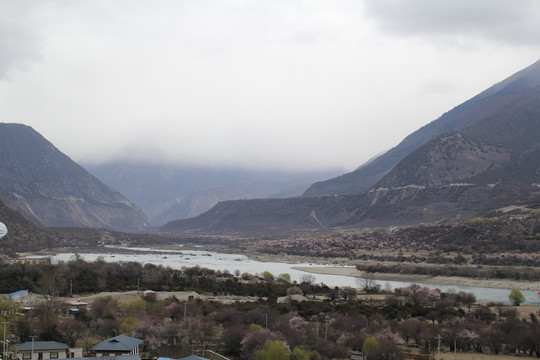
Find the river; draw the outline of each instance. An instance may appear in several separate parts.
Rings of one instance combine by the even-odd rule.
[[[292,268],[297,266],[308,267],[320,267],[320,264],[268,262],[262,262],[253,260],[244,255],[219,253],[215,252],[198,250],[161,250],[149,248],[129,248],[129,250],[138,252],[123,253],[121,250],[115,253],[114,248],[109,248],[109,253],[77,253],[81,258],[90,262],[100,258],[108,262],[138,262],[142,264],[150,263],[176,269],[198,266],[215,270],[227,271],[234,273],[237,269],[240,273],[261,274],[266,270],[276,276],[287,272],[293,281],[300,281],[303,276],[310,275],[314,279],[314,283],[323,283],[330,287],[339,286],[359,287],[358,278],[346,276],[315,274],[297,270]],[[419,285],[439,289],[444,292],[456,292],[463,291],[474,294],[479,302],[494,302],[509,303],[508,296],[511,290],[505,289],[487,288],[467,286],[459,286],[414,282]],[[540,305],[540,299],[536,291],[521,291],[526,299],[525,303],[529,305]],[[376,280],[384,288],[398,288],[408,286],[411,282]],[[76,253],[60,253],[50,257],[53,263],[64,262],[74,259]]]

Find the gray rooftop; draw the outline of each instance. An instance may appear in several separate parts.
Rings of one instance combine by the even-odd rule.
[[[90,357],[86,357],[72,358],[69,360],[141,360],[141,358],[137,355],[119,355],[117,356],[108,356]]]
[[[169,358],[165,357],[160,357],[156,360],[211,360],[206,358],[205,358],[194,355],[190,355],[190,356],[184,358],[176,359]],[[114,358],[113,360],[115,360]]]
[[[121,334],[113,338],[108,339],[97,345],[90,350],[99,352],[103,351],[118,352],[130,351],[134,349],[143,342],[143,340],[125,335]],[[128,358],[124,360],[129,360]]]
[[[34,341],[32,346],[32,342],[27,342],[20,344],[16,345],[17,351],[32,351],[32,347],[34,351],[45,350],[66,350],[70,347],[66,344],[53,341]]]

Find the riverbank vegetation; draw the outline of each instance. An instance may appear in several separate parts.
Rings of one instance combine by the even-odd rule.
[[[147,356],[181,357],[200,349],[214,350],[235,359],[251,359],[274,358],[273,353],[292,359],[349,359],[349,351],[365,351],[372,360],[400,359],[407,353],[433,354],[437,337],[441,336],[443,349],[486,354],[514,354],[522,356],[540,356],[540,324],[535,313],[523,319],[513,306],[500,304],[477,304],[474,297],[467,293],[447,293],[413,284],[393,291],[370,289],[377,294],[367,296],[352,288],[331,288],[311,283],[309,276],[299,283],[290,283],[286,274],[263,273],[259,275],[225,273],[197,267],[178,270],[148,264],[88,262],[75,258],[69,262],[57,264],[8,264],[0,268],[0,293],[26,288],[43,295],[41,299],[28,307],[24,316],[18,311],[2,312],[10,316],[1,320],[10,322],[8,331],[24,342],[36,335],[38,340],[53,340],[80,346],[87,350],[103,339],[122,333],[144,339],[144,351]],[[88,309],[84,308],[74,312],[63,306],[60,297],[76,294],[138,289],[198,291],[202,298],[185,301],[172,296],[161,298],[158,293],[141,293],[138,299],[122,302],[108,295],[94,298]],[[243,301],[223,302],[220,295],[244,295]],[[0,302],[4,305],[11,302],[4,297]]]
[[[235,245],[241,251],[277,255],[294,255],[329,262],[335,259],[343,264],[356,265],[360,271],[369,272],[411,274],[439,276],[453,276],[477,278],[506,279],[532,281],[540,281],[540,211],[534,211],[529,214],[516,216],[508,215],[493,218],[479,219],[465,223],[445,224],[429,224],[404,228],[382,229],[367,229],[361,232],[337,233],[288,238],[240,241]]]
[[[367,273],[394,273],[416,275],[459,277],[485,279],[500,279],[526,281],[536,281],[540,280],[540,268],[524,267],[513,267],[487,266],[479,265],[475,266],[435,265],[428,266],[419,264],[409,264],[405,263],[391,264],[378,263],[369,265],[361,264],[356,265],[357,270]]]
[[[540,281],[540,210],[534,210],[527,214],[514,215],[510,214],[491,218],[482,218],[467,222],[447,224],[440,223],[398,228],[380,228],[357,230],[346,230],[325,234],[316,233],[299,236],[240,238],[234,236],[200,235],[173,236],[169,234],[129,234],[100,229],[84,229],[62,228],[39,229],[34,226],[14,227],[10,232],[10,238],[2,242],[0,260],[17,258],[15,251],[28,251],[46,248],[54,251],[54,247],[65,247],[87,252],[89,248],[107,253],[107,246],[153,246],[190,245],[201,246],[223,252],[243,253],[251,255],[286,258],[296,262],[331,263],[358,265],[359,270],[370,272],[438,276],[448,276],[484,279],[500,279],[530,281]],[[29,233],[35,241],[25,241]]]

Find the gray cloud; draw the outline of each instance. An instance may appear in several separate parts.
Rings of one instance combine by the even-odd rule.
[[[470,40],[477,38],[482,38],[492,41],[502,41],[511,44],[533,44],[540,41],[540,31],[538,31],[538,24],[540,17],[540,2],[535,0],[443,0],[439,1],[427,0],[389,0],[385,1],[364,1],[366,15],[375,21],[383,30],[396,35],[416,35],[452,37],[460,37]]]
[[[75,160],[91,156],[98,160],[121,154],[127,144],[139,151],[130,150],[131,156],[168,158],[172,161],[261,168],[318,169],[337,167],[355,168],[376,153],[396,145],[406,135],[489,86],[537,60],[540,52],[536,42],[537,7],[534,1],[448,1],[334,0],[324,1],[278,0],[269,1],[221,0],[126,0],[104,1],[33,0],[0,2],[0,120],[29,124]],[[453,42],[471,42],[473,46],[454,46]],[[414,42],[400,36],[415,36]]]
[[[9,78],[9,74],[12,70],[23,69],[30,63],[40,58],[39,51],[39,37],[33,26],[29,17],[27,8],[17,1],[2,1],[0,4],[0,79],[4,79]]]

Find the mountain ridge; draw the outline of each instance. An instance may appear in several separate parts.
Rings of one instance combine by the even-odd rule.
[[[476,106],[480,101],[493,102],[500,101],[499,97],[495,100],[494,96],[517,93],[540,85],[540,59],[526,68],[521,70],[501,81],[442,115],[437,119],[425,125],[408,136],[396,146],[374,160],[362,165],[354,171],[329,180],[314,183],[302,196],[312,196],[356,194],[366,191],[391,170],[396,164],[422,145],[443,133],[462,129],[475,119],[482,116],[482,112],[490,106]],[[499,107],[504,106],[504,103],[498,103]]]
[[[51,226],[68,227],[72,226],[91,227],[102,227],[126,230],[140,230],[146,226],[146,216],[120,193],[102,183],[55,147],[40,134],[27,125],[0,123],[0,179],[0,192],[16,207],[43,226]]]
[[[444,127],[450,130],[436,134],[432,132],[428,140],[411,151],[393,166],[382,173],[370,173],[381,177],[366,191],[359,193],[310,196],[271,202],[253,201],[249,203],[229,202],[220,204],[206,213],[193,219],[168,223],[161,230],[172,232],[179,232],[238,233],[249,229],[260,234],[306,231],[324,231],[367,227],[416,225],[420,223],[461,221],[509,212],[525,212],[540,208],[540,122],[540,84],[533,85],[540,81],[540,61],[531,66],[483,92],[467,102],[454,108],[452,116],[444,114],[438,121],[427,124],[428,128]],[[380,157],[365,166],[381,171]],[[418,138],[422,132],[415,132],[403,140]],[[387,160],[396,154],[396,147],[387,154]],[[534,74],[530,79],[524,78],[522,74]]]

